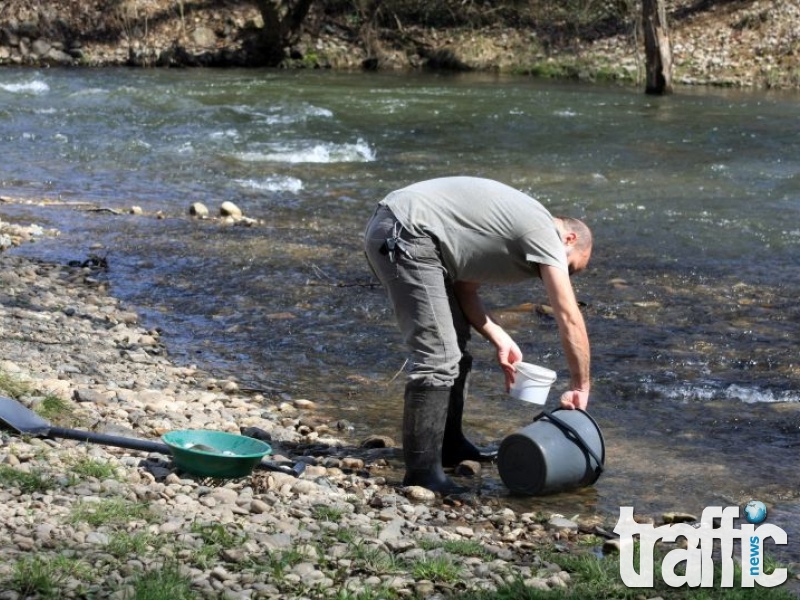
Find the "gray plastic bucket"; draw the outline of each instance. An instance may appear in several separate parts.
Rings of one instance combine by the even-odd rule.
[[[592,417],[582,410],[557,409],[551,412],[542,410],[531,424],[508,436],[501,442],[497,459],[498,470],[503,482],[511,492],[530,495],[543,495],[591,485],[597,480],[602,472],[605,455],[604,439],[599,427]]]

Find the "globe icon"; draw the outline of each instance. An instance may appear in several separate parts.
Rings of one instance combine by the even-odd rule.
[[[754,500],[747,503],[744,509],[746,520],[752,524],[757,524],[761,523],[766,519],[767,513],[767,508],[763,502]]]

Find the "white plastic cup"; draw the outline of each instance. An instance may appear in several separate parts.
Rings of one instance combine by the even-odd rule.
[[[515,380],[510,389],[510,394],[514,397],[529,403],[540,405],[545,405],[551,387],[556,379],[556,372],[540,366],[534,365],[529,363],[519,362],[514,365],[516,371]]]

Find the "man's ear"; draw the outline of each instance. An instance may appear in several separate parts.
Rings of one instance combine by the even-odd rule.
[[[578,237],[575,232],[566,232],[563,236],[564,243],[568,246],[572,246],[576,244]]]

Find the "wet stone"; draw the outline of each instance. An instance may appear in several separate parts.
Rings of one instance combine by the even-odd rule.
[[[190,205],[189,210],[189,214],[196,217],[208,217],[209,213],[208,208],[204,204],[199,202],[195,202]]]
[[[234,219],[241,218],[243,214],[240,208],[234,203],[229,201],[224,201],[220,206],[220,215],[223,217],[229,217]]]
[[[564,529],[574,531],[578,531],[579,525],[573,521],[566,519],[562,517],[556,517],[551,519],[548,523],[548,527],[555,530]]]

